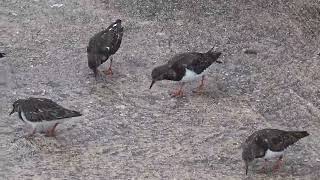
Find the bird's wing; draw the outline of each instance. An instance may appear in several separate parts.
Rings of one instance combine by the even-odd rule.
[[[202,73],[205,69],[209,67],[213,62],[212,60],[205,57],[202,53],[195,52],[191,52],[189,53],[185,53],[179,54],[173,57],[168,63],[171,66],[176,66],[178,65],[193,71],[197,73],[198,74]]]
[[[116,26],[116,27],[102,31],[100,34],[100,38],[97,38],[96,42],[97,50],[98,52],[106,55],[109,56],[115,53],[119,48],[122,40],[123,32],[123,27],[120,27]]]
[[[189,53],[184,53],[178,54],[172,57],[168,62],[168,66],[171,67],[175,66],[180,65],[184,67],[189,69],[191,65],[201,57],[201,55],[200,53],[192,52],[187,52]]]
[[[202,72],[210,66],[214,61],[212,59],[205,56],[201,53],[198,53],[196,58],[193,59],[191,64],[188,67],[188,69],[190,69],[197,73],[198,74],[202,73]]]
[[[272,137],[270,139],[272,140],[270,140],[272,144],[272,150],[278,151],[283,150],[289,146],[295,143],[300,139],[309,134],[304,131],[280,131],[279,129],[278,133],[274,133]]]
[[[111,43],[111,48],[110,53],[112,54],[116,53],[116,52],[120,47],[122,41],[123,33],[123,27],[119,27],[121,28],[118,28],[116,32],[114,34],[113,41]]]
[[[22,112],[23,110],[25,116],[28,120],[33,122],[37,122],[45,120],[47,121],[59,119],[74,117],[82,115],[78,111],[69,110],[59,105],[51,100],[43,98],[35,98],[37,99],[32,99],[29,103],[25,103],[23,107],[22,108]]]

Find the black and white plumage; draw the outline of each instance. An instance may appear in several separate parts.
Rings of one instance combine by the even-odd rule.
[[[0,58],[1,58],[5,57],[5,53],[0,53]]]
[[[178,91],[172,95],[177,96],[183,95],[182,88],[185,82],[187,82],[202,78],[201,83],[202,84],[198,87],[199,89],[203,88],[204,75],[205,75],[207,69],[214,63],[220,63],[222,62],[217,60],[221,54],[221,52],[213,52],[212,49],[205,53],[194,52],[190,52],[178,54],[173,57],[165,64],[157,67],[153,69],[152,74],[152,82],[150,88],[150,90],[156,81],[166,80],[177,81],[182,82],[179,91]]]
[[[287,131],[275,129],[263,129],[257,131],[250,135],[242,145],[242,159],[244,160],[246,169],[246,175],[248,171],[248,164],[256,158],[263,158],[267,160],[275,158],[278,158],[278,162],[274,169],[278,169],[282,160],[284,151],[287,147],[295,143],[302,138],[309,136],[308,132],[304,131]]]
[[[10,115],[17,112],[19,117],[23,122],[28,124],[32,126],[32,133],[29,135],[33,135],[37,131],[42,132],[46,132],[48,136],[53,136],[56,126],[66,120],[66,118],[70,118],[80,116],[82,115],[79,112],[72,110],[67,109],[61,106],[49,99],[45,98],[35,98],[31,97],[27,99],[19,99],[13,103],[13,109]]]
[[[121,20],[119,19],[113,23],[106,29],[96,34],[91,38],[90,39],[87,49],[88,63],[89,68],[93,70],[96,78],[99,72],[97,68],[102,64],[107,61],[109,57],[110,57],[110,65],[108,71],[107,69],[107,74],[112,74],[112,68],[111,70],[112,62],[112,57],[109,56],[111,56],[116,53],[120,46],[122,41],[123,33],[123,28],[121,24]]]

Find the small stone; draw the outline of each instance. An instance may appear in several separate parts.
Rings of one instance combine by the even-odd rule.
[[[155,33],[160,36],[164,36],[166,34],[163,32],[157,32],[159,33]]]
[[[18,14],[14,12],[9,13],[14,16],[17,16]]]
[[[56,7],[60,8],[61,7],[65,5],[63,4],[55,4],[51,5],[51,8]]]
[[[124,105],[117,105],[116,108],[119,109],[125,109],[127,107]]]

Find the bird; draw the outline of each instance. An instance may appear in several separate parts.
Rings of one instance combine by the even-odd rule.
[[[95,77],[97,78],[100,72],[99,72],[97,68],[102,64],[107,61],[110,56],[110,64],[108,69],[106,72],[107,75],[111,75],[113,74],[112,69],[112,55],[116,53],[120,47],[122,41],[123,33],[124,28],[122,27],[120,18],[115,21],[108,28],[102,31],[97,33],[92,37],[90,38],[89,43],[87,47],[87,51],[88,63],[89,68],[93,70]]]
[[[1,53],[0,51],[0,58],[1,58],[5,57],[5,53]]]
[[[18,113],[18,117],[25,123],[31,125],[32,129],[31,134],[28,135],[28,137],[33,135],[37,132],[46,132],[46,136],[55,136],[55,129],[57,125],[64,122],[68,118],[77,117],[82,115],[80,112],[72,110],[67,109],[59,105],[55,102],[49,99],[45,98],[38,98],[30,97],[26,99],[20,99],[16,100],[13,104],[13,108],[9,115],[11,115],[16,112]]]
[[[151,75],[152,77],[152,81],[149,89],[151,89],[155,82],[163,80],[167,80],[176,81],[182,82],[179,89],[176,92],[172,93],[172,96],[175,97],[183,96],[183,92],[182,89],[186,82],[194,81],[201,78],[201,85],[197,88],[199,93],[203,89],[204,85],[204,79],[206,71],[213,63],[223,63],[220,61],[218,59],[222,53],[213,51],[213,47],[212,49],[205,53],[195,52],[187,52],[174,55],[166,64],[159,66],[155,67],[152,71]]]
[[[276,129],[263,129],[255,132],[246,139],[242,146],[242,158],[245,163],[245,173],[247,176],[249,163],[256,158],[263,158],[266,164],[267,160],[278,158],[276,165],[273,168],[273,170],[278,170],[282,163],[285,149],[289,146],[292,145],[302,138],[309,136],[309,133],[306,131],[287,131]],[[265,165],[262,169],[265,170]]]

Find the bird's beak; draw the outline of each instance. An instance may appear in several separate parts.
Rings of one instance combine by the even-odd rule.
[[[9,116],[10,115],[11,115],[15,112],[14,109],[10,112]]]
[[[153,80],[151,84],[149,89],[151,89],[153,85],[156,81]]]

